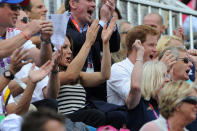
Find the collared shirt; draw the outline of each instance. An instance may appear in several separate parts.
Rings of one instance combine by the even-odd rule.
[[[111,68],[111,74],[110,78],[107,82],[107,102],[118,105],[125,105],[125,101],[127,96],[128,96],[130,90],[131,80],[131,76],[134,66],[134,64],[127,58],[122,61],[114,64],[113,64]]]

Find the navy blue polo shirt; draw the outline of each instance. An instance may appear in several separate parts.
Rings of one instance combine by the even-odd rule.
[[[138,105],[133,109],[128,111],[128,118],[127,127],[132,131],[139,131],[140,128],[146,123],[153,120],[157,119],[157,116],[159,116],[158,104],[157,104],[156,100],[155,100],[151,98],[150,101],[143,100],[145,99],[142,97]],[[154,112],[152,109],[149,104],[151,104],[154,110]],[[154,113],[155,110],[156,116]]]

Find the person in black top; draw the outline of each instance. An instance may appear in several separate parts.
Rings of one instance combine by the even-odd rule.
[[[95,9],[96,5],[94,0],[66,0],[65,3],[66,10],[67,10],[72,13],[67,26],[67,34],[71,36],[73,40],[73,56],[75,57],[81,48],[86,38],[86,32],[89,25],[91,24],[92,20],[92,16]],[[101,61],[102,43],[101,34],[103,27],[104,24],[109,22],[112,17],[115,8],[115,4],[114,0],[106,0],[100,10],[100,19],[99,24],[101,25],[95,42],[91,48],[90,52],[87,58],[83,68],[82,70],[87,72],[91,72],[95,71],[96,72],[101,70]],[[106,85],[105,83],[102,85],[98,86],[98,88],[95,88],[86,90],[87,92],[87,99],[92,98],[92,95],[93,96],[102,100],[106,100]],[[110,52],[115,52],[119,50],[120,46],[120,36],[117,29],[115,29],[110,40]]]

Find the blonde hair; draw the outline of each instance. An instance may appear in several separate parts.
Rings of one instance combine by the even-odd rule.
[[[170,36],[166,35],[162,37],[158,40],[157,47],[156,47],[159,55],[165,48],[173,46],[177,46],[173,44],[172,41],[175,40],[182,42],[181,38],[180,38],[176,36]]]
[[[143,66],[142,79],[141,90],[142,96],[143,96],[145,100],[149,101],[151,97],[155,98],[157,94],[156,94],[157,92],[161,87],[165,78],[164,78],[163,74],[163,70],[166,70],[167,72],[167,68],[165,64],[159,61],[150,61],[146,62]]]
[[[196,92],[197,90],[196,85],[194,84],[190,85],[188,82],[181,80],[180,81],[176,81],[170,82],[166,84],[165,84],[164,88],[162,88],[159,94],[159,108],[161,115],[167,119],[168,118],[173,115],[173,114],[180,105],[183,98],[187,96],[191,93],[194,88]]]

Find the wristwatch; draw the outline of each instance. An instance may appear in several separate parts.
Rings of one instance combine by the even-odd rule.
[[[6,70],[4,73],[4,77],[10,80],[13,80],[14,78],[14,76],[10,70]]]

